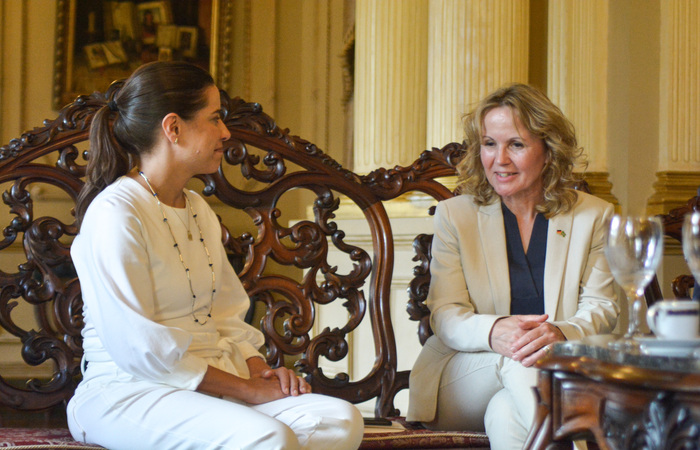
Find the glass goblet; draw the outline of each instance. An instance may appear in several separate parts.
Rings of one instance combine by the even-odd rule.
[[[614,278],[626,294],[629,306],[629,320],[628,329],[624,337],[611,343],[614,348],[631,352],[639,352],[639,343],[635,338],[643,336],[641,330],[641,315],[644,290],[654,277],[663,252],[663,227],[660,218],[614,215],[609,226],[605,248],[605,254]]]

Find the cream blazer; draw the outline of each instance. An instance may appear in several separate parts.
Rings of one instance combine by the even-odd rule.
[[[460,195],[439,203],[435,212],[431,265],[431,283],[426,303],[431,312],[430,324],[435,334],[424,345],[410,375],[408,420],[427,422],[434,420],[441,374],[450,358],[457,352],[493,351],[489,345],[489,335],[496,319],[510,314],[510,287],[504,223],[500,201],[484,206],[476,206],[471,195]],[[568,340],[576,340],[588,335],[613,332],[619,312],[613,278],[604,255],[605,232],[613,212],[612,204],[578,191],[577,202],[571,211],[549,218],[544,279],[544,308],[550,322],[557,326]]]

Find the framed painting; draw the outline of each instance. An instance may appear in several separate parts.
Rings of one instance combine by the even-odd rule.
[[[59,109],[82,94],[90,94],[95,91],[105,91],[112,81],[128,77],[138,65],[157,60],[184,60],[208,69],[221,89],[228,90],[230,64],[225,64],[231,44],[232,2],[224,0],[161,0],[157,1],[121,0],[57,0],[57,13],[53,95],[52,101],[54,109]]]

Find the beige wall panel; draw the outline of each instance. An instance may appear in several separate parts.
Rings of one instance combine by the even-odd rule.
[[[2,109],[0,116],[0,137],[2,137],[2,145],[6,144],[9,140],[17,136],[23,129],[24,103],[22,93],[26,87],[24,80],[24,61],[25,53],[23,48],[26,44],[21,37],[23,36],[25,24],[21,18],[26,15],[27,5],[21,0],[10,0],[2,2],[1,8],[3,13],[0,31],[2,35],[2,46],[0,53],[1,62],[0,67],[0,88],[2,92],[0,98]]]
[[[658,0],[616,0],[609,3],[608,84],[607,146],[608,168],[613,186],[612,191],[622,207],[622,212],[636,214],[645,213],[647,200],[653,191],[652,187],[658,165],[659,113],[659,72],[660,6]]]

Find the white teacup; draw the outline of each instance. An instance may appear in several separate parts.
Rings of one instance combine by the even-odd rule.
[[[688,300],[666,300],[657,302],[650,307],[647,313],[647,320],[649,327],[656,336],[661,339],[676,340],[684,340],[697,339],[700,332],[700,302]]]

